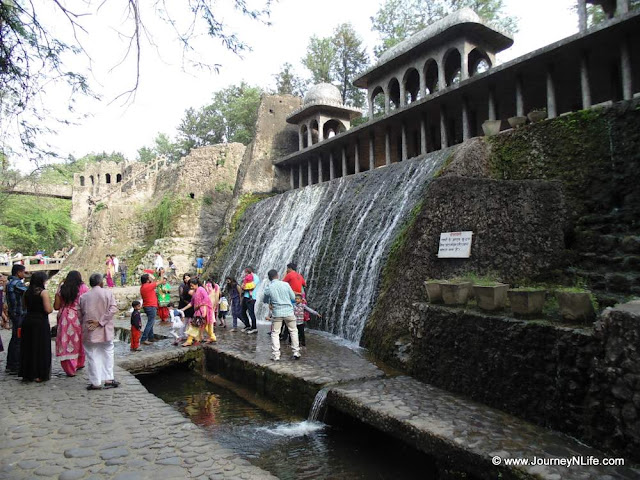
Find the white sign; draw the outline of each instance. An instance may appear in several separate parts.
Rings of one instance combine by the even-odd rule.
[[[463,232],[453,232],[441,233],[438,254],[438,258],[469,258],[471,254],[471,248],[473,232],[469,231]]]

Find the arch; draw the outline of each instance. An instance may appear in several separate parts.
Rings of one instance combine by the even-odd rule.
[[[80,186],[84,187],[85,185],[85,178],[84,176],[80,176],[79,178],[80,182]]]
[[[111,182],[111,174],[107,173],[106,175],[105,173],[105,183],[110,184]]]
[[[92,175],[90,176],[91,184],[94,185],[95,183],[94,176]]]
[[[428,95],[435,93],[439,88],[439,80],[438,65],[436,61],[431,58],[426,61],[423,70],[423,74],[425,79],[426,93]]]
[[[372,118],[384,115],[385,111],[385,107],[384,103],[385,93],[382,87],[378,86],[373,90],[370,103],[374,111],[369,113]]]
[[[319,125],[318,120],[315,119],[310,122],[309,127],[311,129],[312,137],[312,144],[318,143],[319,139],[320,139],[319,130]]]
[[[116,183],[121,183],[122,179],[122,175],[121,174],[117,174],[116,177]]]
[[[417,69],[413,68],[409,68],[405,74],[403,79],[403,83],[405,87],[405,104],[410,104],[421,98],[420,85],[420,75]]]
[[[346,127],[340,120],[332,119],[328,121],[323,125],[323,139],[327,139],[333,136],[346,131]]]
[[[447,87],[455,84],[460,82],[461,78],[461,57],[460,53],[457,49],[453,48],[446,53],[444,57],[445,84]]]
[[[468,70],[469,78],[477,74],[483,73],[489,69],[492,65],[491,61],[487,54],[478,48],[475,48],[469,53],[468,58]]]
[[[396,109],[400,107],[400,84],[398,80],[394,76],[389,82],[388,87],[389,105],[391,110]],[[393,108],[390,107],[393,103]]]
[[[300,128],[300,133],[302,141],[302,148],[306,148],[309,147],[308,136],[308,128],[304,123]]]

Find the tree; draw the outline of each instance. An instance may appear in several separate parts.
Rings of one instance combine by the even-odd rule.
[[[215,0],[190,0],[171,3],[170,9],[166,1],[144,2],[137,0],[86,0],[68,8],[64,1],[36,2],[28,0],[0,0],[0,106],[1,152],[11,154],[13,145],[19,142],[34,160],[53,153],[48,145],[40,145],[39,136],[52,130],[44,123],[52,117],[44,106],[46,95],[52,92],[69,95],[69,111],[74,112],[74,100],[81,95],[93,95],[88,80],[92,62],[91,53],[84,49],[83,41],[90,35],[90,17],[108,18],[108,7],[125,11],[124,19],[119,14],[118,23],[112,28],[123,41],[122,61],[113,68],[132,61],[133,69],[131,87],[117,97],[129,101],[133,101],[141,79],[141,59],[148,49],[155,50],[154,37],[166,36],[165,32],[158,31],[157,22],[144,23],[143,18],[160,18],[182,47],[184,66],[218,70],[220,64],[209,64],[201,60],[208,56],[196,50],[194,39],[204,36],[222,41],[224,47],[239,55],[251,48],[230,31],[228,25],[221,19],[220,7]],[[271,0],[260,0],[251,8],[246,0],[226,0],[241,16],[266,23],[270,12]],[[87,59],[86,69],[75,68],[77,59]],[[69,118],[57,118],[61,123],[70,123]]]
[[[314,35],[310,39],[306,54],[301,63],[311,72],[313,83],[331,83],[333,79],[332,72],[332,67],[335,61],[336,52],[336,48],[331,37],[321,38]]]
[[[369,58],[365,48],[362,45],[362,41],[353,28],[350,23],[345,23],[338,26],[335,30],[332,39],[335,50],[335,55],[331,65],[331,69],[333,76],[339,84],[343,103],[347,104],[360,108],[364,106],[365,102],[365,94],[351,83],[356,74],[365,69],[369,62]]]
[[[371,19],[372,23],[372,29],[378,32],[382,42],[374,48],[376,56],[418,32],[427,26],[464,7],[470,7],[492,25],[509,33],[515,33],[517,29],[517,18],[506,16],[503,11],[504,7],[503,0],[386,0]]]
[[[198,110],[188,109],[178,128],[178,145],[184,156],[192,148],[226,142],[238,142],[246,145],[253,140],[255,133],[255,124],[257,120],[257,113],[262,91],[259,87],[254,87],[243,82],[239,85],[232,85],[215,93],[211,104],[202,107]]]
[[[594,26],[606,21],[608,17],[601,5],[587,4],[587,23],[588,27]],[[629,5],[630,11],[640,10],[640,0],[630,0]],[[613,4],[614,9],[616,4]],[[576,10],[577,10],[577,5],[575,6]]]
[[[156,157],[155,153],[154,153],[153,149],[145,146],[144,146],[140,148],[139,148],[137,152],[138,154],[137,159],[139,162],[146,163],[151,163]]]
[[[287,62],[288,63],[283,64],[279,73],[274,75],[276,84],[276,93],[282,95],[287,94],[301,97],[304,96],[307,84],[305,80],[294,73],[292,64]]]

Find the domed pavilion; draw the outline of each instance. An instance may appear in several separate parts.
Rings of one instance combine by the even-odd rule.
[[[312,145],[344,132],[350,128],[352,121],[362,115],[361,111],[343,104],[340,90],[334,85],[327,83],[320,83],[311,87],[304,97],[302,107],[292,113],[286,119],[288,123],[298,125],[299,141],[299,149],[302,150]]]

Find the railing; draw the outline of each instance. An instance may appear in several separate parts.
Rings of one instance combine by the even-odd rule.
[[[41,271],[60,270],[64,261],[66,260],[66,257],[59,258],[35,256],[23,256],[21,257],[14,257],[10,259],[0,260],[0,273],[10,273],[14,264],[24,264],[28,271]]]

